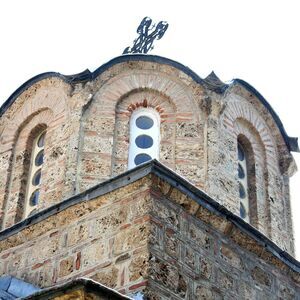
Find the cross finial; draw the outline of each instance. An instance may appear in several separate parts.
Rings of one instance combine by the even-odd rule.
[[[124,49],[123,54],[128,54],[141,53],[145,54],[149,52],[149,51],[153,49],[153,43],[155,39],[161,39],[166,31],[168,27],[168,23],[164,21],[160,21],[156,26],[156,24],[152,24],[152,20],[148,17],[144,17],[139,26],[137,29],[137,33],[139,34],[138,38],[135,39],[132,47],[128,47]]]

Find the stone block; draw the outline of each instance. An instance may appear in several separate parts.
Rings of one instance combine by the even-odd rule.
[[[129,264],[128,271],[129,269],[129,280],[132,282],[134,282],[141,279],[142,277],[143,279],[147,278],[149,271],[149,262],[150,256],[149,258],[149,253],[145,252],[143,253],[139,253],[137,256],[133,257]]]
[[[149,230],[149,226],[144,224],[140,224],[142,225],[127,228],[116,234],[114,243],[113,252],[114,255],[119,255],[126,252],[131,250],[142,246],[146,244],[148,240]]]
[[[178,260],[179,259],[180,243],[179,237],[172,229],[168,229],[167,227],[165,234],[165,240],[164,242],[165,246],[165,250],[167,254],[174,258]]]
[[[150,261],[150,268],[149,275],[151,279],[169,289],[176,294],[178,294],[181,298],[185,298],[186,294],[187,294],[188,284],[187,278],[182,274],[180,272],[175,266],[163,261],[156,257],[152,257]]]
[[[89,234],[89,225],[88,223],[84,223],[76,226],[69,229],[67,233],[67,246],[72,246],[87,239]]]
[[[189,236],[192,242],[196,244],[201,248],[208,251],[209,250],[211,249],[212,245],[212,240],[210,235],[204,230],[192,223],[191,222],[188,231]]]
[[[220,255],[222,259],[223,259],[234,267],[240,270],[240,271],[244,269],[241,259],[237,253],[236,251],[232,250],[233,249],[229,247],[223,243],[222,244],[220,250]]]
[[[119,276],[120,276],[118,267],[112,266],[111,267],[105,268],[99,271],[91,277],[94,280],[98,282],[111,288],[116,288],[118,285]]]
[[[195,291],[195,299],[200,300],[219,300],[223,299],[222,295],[216,290],[212,287],[211,286],[197,285]]]
[[[90,267],[95,266],[108,259],[109,253],[108,242],[106,241],[94,241],[96,242],[92,242],[81,250],[81,256],[82,268],[86,268]]]
[[[60,261],[59,266],[59,277],[64,277],[69,275],[73,272],[74,268],[74,257],[72,256],[69,257]]]
[[[213,273],[213,262],[208,259],[209,258],[203,257],[199,257],[199,265],[200,273],[201,277],[202,277],[208,280],[212,279]]]
[[[217,268],[217,277],[218,285],[221,289],[225,290],[236,291],[236,288],[235,284],[236,280],[227,272],[219,268]]]
[[[270,289],[272,285],[272,279],[270,274],[262,269],[262,268],[255,266],[251,271],[251,277],[260,285],[262,285]]]

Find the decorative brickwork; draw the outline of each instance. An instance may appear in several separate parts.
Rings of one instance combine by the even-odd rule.
[[[268,126],[257,110],[243,98],[238,95],[228,95],[228,101],[221,118],[223,126],[226,132],[226,138],[233,146],[231,157],[232,161],[236,155],[237,143],[238,137],[244,137],[249,142],[253,152],[253,165],[255,169],[251,171],[255,174],[255,195],[252,190],[252,196],[251,200],[257,203],[251,207],[256,208],[252,214],[252,224],[262,232],[269,236],[284,249],[291,249],[293,251],[290,241],[291,226],[287,221],[290,217],[291,212],[286,197],[286,190],[284,184],[287,175],[281,173],[278,154],[275,139]],[[234,177],[232,185],[237,187],[237,183]]]
[[[212,212],[193,200],[189,196],[160,178],[152,174],[100,196],[92,197],[98,190],[90,190],[87,195],[88,201],[81,201],[49,216],[44,216],[37,222],[10,234],[0,242],[1,259],[0,274],[10,274],[42,287],[58,284],[83,276],[91,278],[126,294],[131,294],[139,291],[153,299],[180,299],[189,297],[193,299],[213,299],[225,297],[233,299],[291,297],[292,300],[299,292],[300,284],[299,274],[274,255],[261,243],[252,238],[229,220]],[[118,181],[98,187],[105,190],[109,185],[116,186]]]
[[[176,77],[169,73],[161,66],[145,63],[142,70],[138,68],[141,63],[129,65],[130,69],[125,67],[117,74],[96,92],[85,111],[82,118],[82,126],[81,143],[82,147],[80,171],[81,183],[81,191],[95,184],[101,179],[103,180],[127,170],[129,135],[129,123],[131,112],[140,105],[145,105],[156,108],[160,112],[161,118],[161,129],[160,160],[167,165],[181,174],[189,177],[196,184],[203,187],[205,170],[203,141],[204,133],[204,113],[199,110],[197,102],[201,101],[201,96],[196,98],[185,82],[180,82]]]
[[[290,150],[298,148],[294,139],[290,141],[274,112],[256,91],[239,80],[227,86],[213,74],[203,80],[184,66],[163,58],[133,55],[115,59],[92,73],[88,71],[72,77],[51,73],[15,94],[15,99],[1,109],[0,128],[0,216],[3,231],[0,235],[0,274],[10,274],[43,287],[86,276],[127,294],[139,291],[153,299],[202,299],[235,298],[256,299],[296,299],[299,291],[299,266],[287,253],[294,255],[294,247],[289,192],[289,177],[297,170]],[[132,113],[140,107],[149,107],[159,114],[160,128],[159,161],[166,166],[150,175],[137,177],[138,170],[145,171],[143,166],[128,172],[129,124]],[[24,204],[33,138],[42,130],[46,130],[40,199],[36,215],[24,219]],[[238,168],[237,142],[242,143],[247,159],[250,224],[240,220],[240,203],[237,172]],[[206,203],[199,200],[199,194],[208,199]],[[100,186],[105,191],[99,196],[97,192]],[[181,189],[183,180],[189,189]],[[169,183],[162,179],[168,175]],[[197,188],[207,193],[210,198]]]
[[[45,152],[45,166],[43,169],[43,182],[39,209],[43,208],[61,200],[63,189],[59,188],[59,184],[64,185],[63,180],[65,173],[64,160],[63,155],[66,151],[66,133],[64,130],[66,114],[66,105],[63,100],[64,98],[62,87],[55,87],[55,82],[49,80],[38,84],[30,89],[27,93],[22,95],[20,101],[4,116],[2,116],[3,122],[1,126],[2,130],[1,139],[1,156],[2,156],[0,169],[2,170],[0,193],[2,217],[2,223],[4,227],[10,226],[23,217],[23,209],[29,163],[31,152],[32,140],[36,132],[42,128],[47,129],[47,136]]]

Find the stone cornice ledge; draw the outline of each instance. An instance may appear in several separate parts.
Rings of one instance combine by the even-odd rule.
[[[179,175],[156,160],[152,160],[133,169],[127,171],[117,176],[103,182],[79,194],[73,196],[37,213],[18,223],[0,232],[0,241],[5,239],[17,233],[27,227],[37,223],[70,207],[76,204],[93,199],[106,194],[136,181],[152,173],[183,193],[213,214],[231,223],[235,226],[242,232],[257,242],[257,244],[265,249],[282,262],[291,268],[295,272],[300,273],[300,262],[279,247],[263,234],[246,222],[210,197],[191,183]]]

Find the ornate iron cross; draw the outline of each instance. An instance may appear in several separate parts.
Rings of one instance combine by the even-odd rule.
[[[135,39],[132,47],[128,47],[124,49],[123,54],[128,54],[141,53],[145,54],[152,50],[154,46],[153,45],[154,40],[156,39],[158,40],[162,38],[168,27],[168,23],[164,21],[160,21],[156,26],[156,24],[152,24],[152,19],[148,17],[145,17],[141,22],[138,28],[137,29],[137,33],[139,34],[138,38]]]

